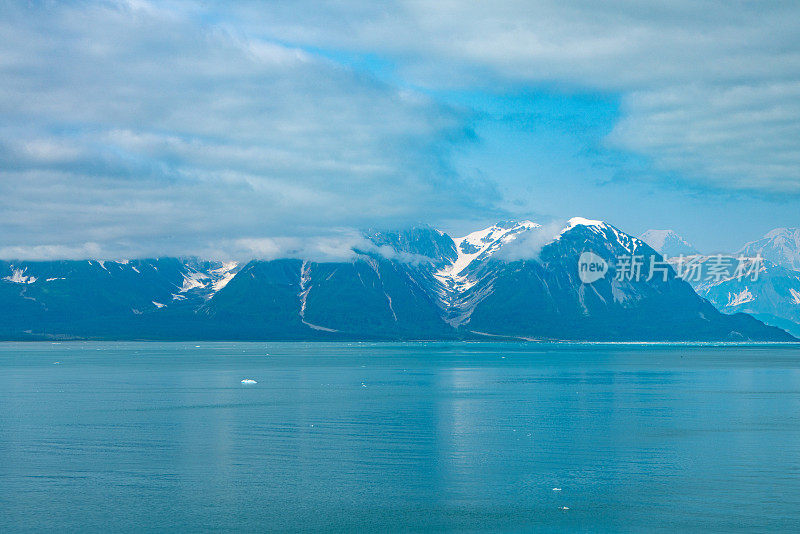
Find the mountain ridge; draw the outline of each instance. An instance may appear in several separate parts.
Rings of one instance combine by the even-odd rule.
[[[90,338],[164,339],[479,339],[492,335],[512,339],[637,341],[678,340],[792,340],[791,336],[745,315],[723,315],[672,273],[661,280],[616,280],[614,263],[617,256],[644,253],[661,257],[642,241],[603,221],[573,217],[555,236],[534,221],[506,221],[457,239],[427,225],[400,231],[364,233],[372,247],[354,251],[350,261],[320,262],[289,258],[241,263],[165,258],[152,260],[47,262],[0,262],[0,337],[7,339]],[[580,255],[589,249],[611,266],[607,277],[590,284],[582,283],[578,269]],[[520,259],[505,261],[501,252],[513,249]]]

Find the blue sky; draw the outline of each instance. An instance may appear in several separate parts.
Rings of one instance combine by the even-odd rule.
[[[580,94],[540,90],[500,95],[487,93],[449,94],[444,98],[467,105],[477,112],[474,129],[479,140],[458,156],[457,163],[464,174],[477,173],[500,184],[510,211],[526,213],[539,220],[557,220],[573,214],[606,220],[636,235],[650,228],[673,228],[706,252],[730,251],[778,226],[797,226],[800,219],[800,198],[768,192],[739,191],[707,186],[684,179],[678,174],[655,169],[646,157],[608,147],[604,140],[620,117],[619,95],[596,93]]]
[[[527,218],[547,223],[578,215],[606,220],[635,235],[649,228],[673,228],[705,252],[734,250],[777,226],[798,226],[800,197],[800,8],[796,3],[662,2],[462,2],[221,2],[108,0],[55,3],[8,2],[0,11],[0,211],[0,257],[121,257],[191,254],[225,257],[275,257],[293,249],[333,258],[357,241],[359,228],[403,226],[424,221],[459,235],[505,218]]]

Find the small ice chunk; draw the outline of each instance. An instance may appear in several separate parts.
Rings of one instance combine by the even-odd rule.
[[[257,384],[257,381],[253,379],[247,378],[241,380],[241,383],[244,384]]]

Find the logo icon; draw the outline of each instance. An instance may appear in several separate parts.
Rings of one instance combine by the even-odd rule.
[[[578,262],[578,272],[581,282],[585,284],[590,284],[604,277],[608,271],[608,264],[603,258],[592,252],[583,252],[580,256]]]

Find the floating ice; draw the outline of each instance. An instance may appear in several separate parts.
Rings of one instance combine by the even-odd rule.
[[[253,379],[247,378],[241,380],[241,383],[244,384],[257,384],[257,381]]]

